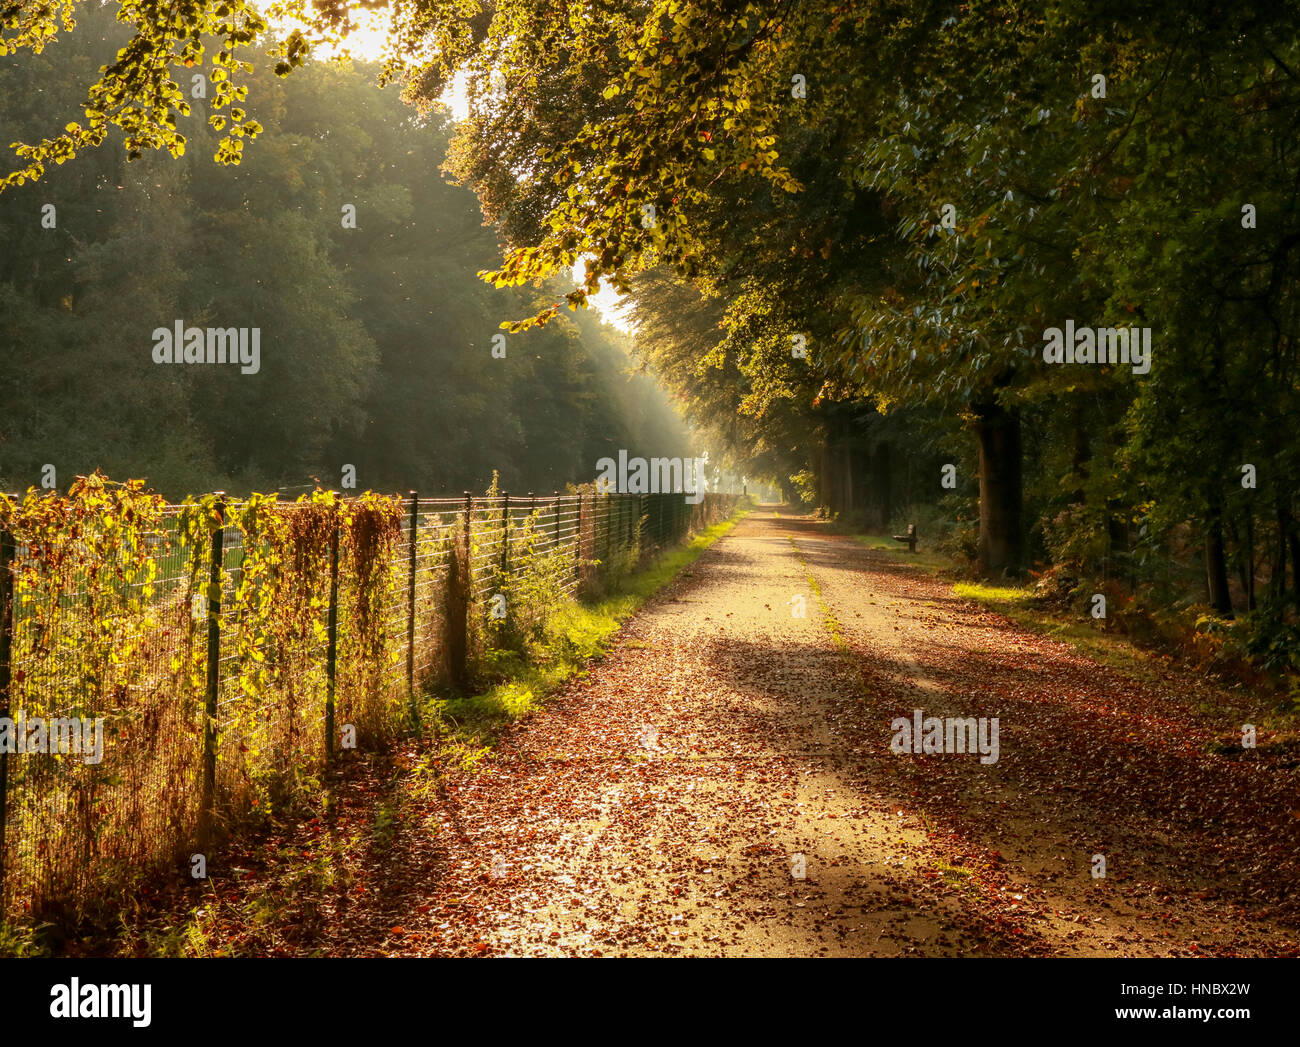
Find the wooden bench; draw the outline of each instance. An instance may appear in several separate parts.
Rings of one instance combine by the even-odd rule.
[[[910,553],[916,553],[917,533],[915,524],[909,524],[906,535],[892,535],[895,540],[906,543]]]

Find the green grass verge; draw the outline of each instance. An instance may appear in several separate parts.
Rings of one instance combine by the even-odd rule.
[[[1036,602],[1033,586],[998,586],[959,581],[952,588],[954,596],[970,600],[1002,615],[1018,626],[1067,644],[1097,663],[1148,684],[1158,684],[1162,679],[1167,660],[1140,648],[1124,635],[1105,631],[1093,619],[1043,607]]]
[[[1079,616],[1037,605],[1032,586],[1009,588],[959,582],[952,587],[954,595],[976,602],[1000,614],[1022,628],[1067,644],[1096,664],[1109,668],[1128,678],[1155,688],[1168,688],[1170,655],[1144,649],[1122,634],[1105,631],[1089,616]],[[1274,699],[1241,682],[1216,677],[1207,689],[1182,694],[1187,707],[1198,713],[1231,722],[1252,722],[1261,731],[1276,736],[1270,744],[1288,744],[1300,728],[1300,713],[1280,706],[1281,692]],[[1229,748],[1239,754],[1240,746],[1234,743]]]
[[[913,556],[889,535],[865,534],[854,536],[855,540],[874,550],[888,553],[892,559],[913,565],[951,584],[952,594],[957,598],[969,600],[1006,617],[1018,626],[1069,644],[1097,662],[1148,682],[1159,680],[1161,663],[1120,635],[1105,632],[1090,618],[1084,619],[1040,606],[1036,601],[1033,585],[995,585],[959,579],[957,563],[938,551],[921,549]]]
[[[613,582],[611,592],[592,602],[570,600],[555,609],[545,624],[544,638],[525,655],[512,652],[493,652],[489,659],[493,673],[508,678],[480,693],[437,702],[435,714],[445,725],[443,755],[452,755],[463,765],[473,765],[487,753],[501,729],[541,707],[547,698],[571,679],[586,672],[589,665],[607,651],[625,621],[678,575],[687,570],[704,551],[732,530],[750,512],[746,509],[698,533],[687,544],[665,552],[645,568]]]
[[[853,534],[852,539],[874,551],[884,552],[897,562],[936,571],[953,570],[954,564],[945,555],[928,546],[924,539],[920,540],[918,551],[914,554],[908,552],[905,544],[894,539],[891,534]]]
[[[1033,585],[994,585],[959,579],[957,563],[940,553],[928,551],[912,556],[888,535],[868,534],[853,537],[869,548],[888,553],[892,559],[910,563],[951,584],[953,596],[976,603],[1009,619],[1014,625],[1067,644],[1092,661],[1146,685],[1167,686],[1169,656],[1143,649],[1122,633],[1108,631],[1090,617],[1043,606],[1036,601]],[[1213,696],[1188,696],[1188,706],[1203,714],[1252,721],[1262,728],[1287,733],[1296,730],[1297,716],[1280,710],[1262,709],[1258,697],[1239,685],[1224,683],[1213,688]]]

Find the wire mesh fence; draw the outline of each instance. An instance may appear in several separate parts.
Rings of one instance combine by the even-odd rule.
[[[419,726],[420,697],[432,687],[469,685],[475,656],[495,618],[527,626],[565,596],[597,585],[734,511],[735,496],[664,494],[561,493],[449,498],[358,496],[316,491],[291,503],[257,495],[241,501],[215,495],[170,506],[138,487],[83,477],[69,494],[0,498],[0,916],[87,912],[110,884],[120,889],[159,867],[180,866],[230,824],[317,785],[338,750],[379,744]]]

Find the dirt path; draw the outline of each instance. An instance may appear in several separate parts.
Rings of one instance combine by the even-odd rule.
[[[1168,688],[1143,687],[952,595],[946,584],[804,519],[765,511],[750,516],[629,624],[612,654],[504,741],[486,769],[450,781],[403,870],[404,887],[389,897],[390,930],[369,941],[351,934],[347,951],[370,954],[615,955],[1296,955],[1300,912],[1293,892],[1300,853],[1300,775],[1293,766],[1207,753],[1206,742],[1236,728],[1190,710],[1195,681],[1167,674]],[[999,717],[999,757],[891,753],[891,721],[918,708],[927,716]],[[1106,878],[1092,876],[1093,855],[1106,857]]]

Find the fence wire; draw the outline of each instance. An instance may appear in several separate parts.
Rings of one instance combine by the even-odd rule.
[[[196,531],[192,506],[157,505],[155,512],[108,516],[72,513],[76,489],[68,497],[32,495],[0,522],[0,917],[82,913],[171,864],[180,871],[212,831],[313,786],[337,749],[381,742],[416,727],[421,696],[434,687],[467,683],[475,649],[504,608],[511,621],[538,620],[556,600],[625,573],[645,557],[732,513],[735,496],[704,495],[693,505],[681,494],[564,493],[386,500],[401,519],[377,565],[339,551],[338,527],[311,528],[309,495],[292,504],[229,500]],[[273,561],[270,513],[290,526],[292,555]]]

